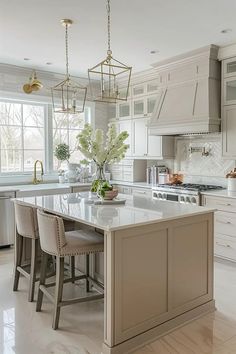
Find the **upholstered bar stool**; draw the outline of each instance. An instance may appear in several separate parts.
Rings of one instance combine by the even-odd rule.
[[[28,301],[32,302],[34,299],[34,293],[36,278],[36,266],[38,250],[39,243],[38,236],[38,231],[37,214],[35,209],[20,202],[21,201],[14,201],[15,213],[16,228],[15,243],[15,254],[14,275],[14,279],[13,290],[16,291],[18,290],[19,280],[20,274],[26,277],[29,281]],[[25,268],[22,264],[23,242],[23,238],[31,239],[31,250],[30,269],[30,273],[27,272]]]
[[[86,274],[78,276],[74,276],[74,278],[64,279],[64,257],[68,256],[73,257],[79,255],[88,255],[93,253],[104,252],[104,247],[103,236],[92,230],[78,230],[69,232],[65,232],[63,221],[63,219],[54,215],[48,214],[41,210],[37,211],[39,230],[39,234],[42,253],[42,258],[40,276],[40,280],[37,300],[36,311],[41,311],[43,297],[44,293],[54,304],[53,329],[57,329],[60,315],[60,310],[62,306],[70,305],[75,303],[100,299],[104,297],[102,286],[89,276],[89,262],[86,266]],[[63,284],[66,282],[71,282],[80,279],[86,279],[90,282],[96,284],[99,291],[97,295],[93,295],[67,300],[62,300],[63,290]],[[48,255],[54,255],[56,258],[56,281],[46,284],[46,267]],[[51,286],[55,286],[55,296],[53,297],[47,288]]]

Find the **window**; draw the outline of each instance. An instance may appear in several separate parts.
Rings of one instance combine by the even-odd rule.
[[[76,137],[83,128],[85,123],[91,123],[90,111],[90,107],[86,107],[84,113],[77,115],[71,115],[59,113],[55,113],[53,119],[53,148],[55,152],[55,146],[61,143],[65,143],[69,146],[71,153],[70,163],[79,163],[80,160],[84,158],[82,154],[76,149],[77,141]],[[63,167],[66,163],[60,164],[54,156],[54,163],[53,161],[54,170],[57,170],[60,166]]]
[[[16,173],[29,172],[33,170],[34,160],[39,159],[44,161],[45,149],[44,129],[45,129],[45,105],[24,103],[13,101],[0,101],[0,173]]]
[[[69,145],[71,153],[70,162],[78,163],[83,157],[81,153],[76,150],[76,137],[83,127],[86,122],[91,123],[91,107],[87,106],[84,112],[78,115],[69,115],[58,113],[54,114],[52,111],[52,105],[47,103],[26,102],[14,100],[2,99],[0,101],[0,173],[1,177],[11,174],[15,175],[32,174],[35,160],[42,160],[44,165],[44,169],[46,173],[54,173],[60,166],[54,155],[55,146],[60,143],[65,143]],[[66,167],[63,163],[62,168]]]

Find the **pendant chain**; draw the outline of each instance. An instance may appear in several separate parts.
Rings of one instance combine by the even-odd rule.
[[[69,78],[69,66],[68,51],[68,24],[66,24],[65,29],[65,36],[66,52],[66,77]]]
[[[112,51],[111,50],[111,32],[110,34],[111,29],[111,25],[110,10],[110,0],[107,0],[107,21],[108,37],[108,52]]]

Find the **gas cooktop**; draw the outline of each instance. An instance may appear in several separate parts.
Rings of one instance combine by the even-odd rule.
[[[212,190],[217,190],[224,189],[224,187],[215,185],[194,184],[190,183],[183,183],[181,184],[158,184],[154,189],[158,188],[165,189],[173,189],[195,191],[200,192]]]

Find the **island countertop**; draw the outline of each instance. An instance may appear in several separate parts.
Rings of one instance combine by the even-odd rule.
[[[113,231],[131,227],[144,225],[191,216],[212,212],[216,209],[188,205],[184,205],[174,202],[153,200],[149,198],[118,194],[120,198],[125,198],[127,202],[123,205],[97,205],[93,204],[94,198],[89,192],[83,192],[81,193],[43,196],[19,198],[15,198],[33,207],[42,208],[46,211],[95,227],[99,228],[105,231]]]

